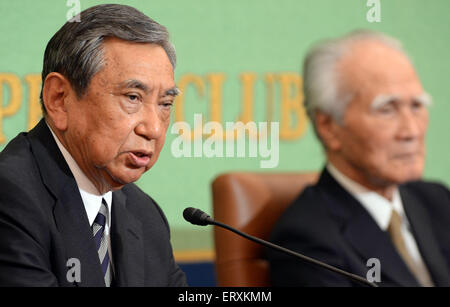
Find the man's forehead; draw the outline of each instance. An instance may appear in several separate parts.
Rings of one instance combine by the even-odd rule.
[[[113,69],[133,69],[142,67],[142,69],[153,69],[162,70],[167,73],[173,75],[173,67],[167,54],[163,47],[157,44],[149,43],[143,43],[131,42],[115,38],[109,38],[103,42],[103,56],[104,64]]]
[[[377,61],[382,61],[386,62],[390,61],[409,62],[409,60],[407,56],[399,50],[387,45],[388,44],[375,40],[368,39],[350,44],[347,50],[343,55],[341,59],[344,61],[354,62],[356,64],[373,63]]]
[[[406,79],[414,78],[416,74],[414,69],[406,55],[397,50],[382,43],[368,40],[356,43],[350,46],[346,53],[342,57],[339,61],[337,67],[345,79],[349,79],[353,82],[390,82],[399,79]]]
[[[124,40],[116,37],[107,37],[103,40],[102,45],[103,49],[111,51],[111,52],[116,51],[119,49],[124,49],[136,47],[140,47],[156,49],[160,49],[164,50],[161,46],[155,43],[137,42]]]
[[[135,88],[140,89],[146,92],[152,92],[156,87],[158,91],[164,90],[165,91],[175,87],[174,74],[171,64],[163,48],[154,44],[141,44],[115,39],[109,39],[105,45],[104,62],[104,68],[99,72],[99,76],[115,88]]]
[[[407,57],[396,50],[378,43],[371,43],[365,42],[354,46],[347,55],[346,54],[338,64],[340,82],[343,90],[359,96],[365,100],[369,104],[375,96],[379,94],[407,96],[419,95],[423,93],[422,86],[414,69]]]

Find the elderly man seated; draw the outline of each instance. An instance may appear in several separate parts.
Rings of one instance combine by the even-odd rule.
[[[375,281],[381,286],[450,286],[450,235],[450,191],[440,184],[421,181],[425,158],[425,137],[428,121],[428,109],[432,99],[424,90],[411,62],[398,41],[383,34],[369,31],[355,31],[343,37],[318,44],[307,55],[304,64],[304,82],[305,104],[316,133],[322,144],[327,160],[317,184],[304,190],[278,221],[271,235],[271,241],[280,245]],[[268,251],[273,286],[352,286],[357,284],[344,277],[274,251]]]

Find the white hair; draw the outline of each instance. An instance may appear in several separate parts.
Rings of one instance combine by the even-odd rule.
[[[314,114],[318,110],[331,116],[339,123],[342,123],[343,116],[348,103],[351,101],[353,94],[349,89],[342,86],[342,77],[336,66],[339,60],[350,50],[354,43],[368,40],[379,42],[402,53],[408,58],[399,41],[393,38],[381,33],[369,30],[356,30],[340,38],[323,41],[314,46],[308,52],[304,61],[303,71],[304,85],[304,102],[308,115],[312,122],[315,128]]]

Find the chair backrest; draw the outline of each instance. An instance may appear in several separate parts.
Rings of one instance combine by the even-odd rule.
[[[275,223],[282,213],[306,186],[317,181],[318,173],[281,173],[277,174],[263,173],[232,173],[221,175],[215,179],[212,184],[214,219],[227,224],[242,231],[262,239],[267,240]],[[216,257],[216,269],[218,286],[270,286],[268,261],[263,258],[264,247],[221,228],[215,226],[214,234]]]

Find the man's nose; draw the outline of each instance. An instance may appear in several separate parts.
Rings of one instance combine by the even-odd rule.
[[[164,132],[164,126],[161,118],[158,112],[157,106],[151,104],[146,111],[142,113],[142,117],[139,123],[135,129],[136,134],[145,138],[148,140],[156,139],[160,137]]]
[[[410,110],[401,110],[399,117],[399,125],[398,136],[400,139],[409,141],[417,139],[423,132],[424,126],[420,117],[416,114]]]

